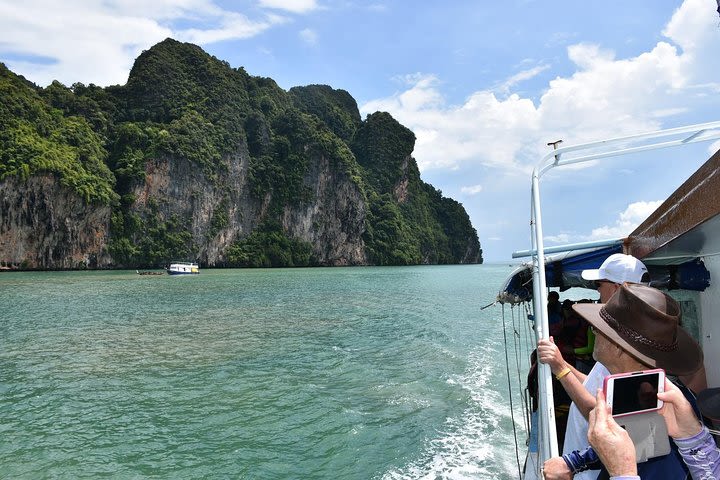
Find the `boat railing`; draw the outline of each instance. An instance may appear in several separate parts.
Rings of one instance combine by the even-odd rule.
[[[559,147],[557,142],[553,144],[554,149],[542,158],[532,173],[531,202],[531,250],[527,252],[532,258],[533,268],[533,305],[537,339],[548,339],[548,335],[547,298],[545,275],[545,256],[540,199],[540,180],[543,175],[554,168],[624,155],[720,139],[720,121],[706,123],[668,129],[565,147]],[[539,423],[538,442],[540,465],[547,459],[558,455],[558,450],[553,401],[551,370],[548,365],[540,363],[538,372],[539,406]]]

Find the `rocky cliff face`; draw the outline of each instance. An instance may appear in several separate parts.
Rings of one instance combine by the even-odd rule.
[[[213,180],[209,179],[189,161],[180,158],[164,157],[147,163],[144,183],[133,189],[136,200],[131,210],[140,215],[146,215],[151,208],[158,211],[161,219],[166,220],[174,216],[186,220],[196,252],[195,259],[207,266],[224,266],[229,262],[226,253],[233,243],[245,237],[268,217],[268,207],[272,199],[270,193],[260,200],[251,196],[247,178],[249,156],[246,148],[222,160],[224,173]],[[312,194],[309,200],[298,205],[285,205],[282,215],[282,227],[292,237],[309,243],[318,264],[330,266],[367,264],[362,237],[364,231],[365,205],[360,191],[344,172],[338,170],[323,156],[312,157],[310,167],[302,183]],[[228,218],[227,224],[220,229],[213,227],[213,220],[218,214]]]
[[[68,269],[101,268],[112,263],[106,248],[111,208],[90,205],[68,188],[61,186],[53,175],[38,175],[22,181],[14,177],[0,183],[0,262],[6,266],[26,269]]]
[[[89,204],[67,188],[60,186],[52,175],[32,176],[27,182],[11,179],[0,183],[0,261],[3,265],[23,269],[63,269],[110,268],[118,265],[109,252],[111,207]],[[250,196],[247,182],[247,151],[224,159],[227,173],[213,182],[187,160],[168,157],[155,159],[146,163],[146,181],[132,190],[136,200],[130,210],[144,217],[152,209],[162,221],[174,216],[186,222],[197,252],[194,258],[206,266],[222,266],[227,264],[226,252],[234,242],[247,236],[266,216],[270,198],[259,201]],[[316,157],[303,182],[313,193],[312,199],[300,205],[283,208],[282,227],[293,236],[310,244],[318,264],[330,266],[347,265],[363,265],[367,263],[362,235],[364,231],[365,203],[357,186],[348,179],[344,172],[337,171],[325,157]],[[228,223],[212,235],[214,217],[221,212],[229,217]]]
[[[350,181],[345,173],[337,170],[327,158],[322,156],[315,158],[303,182],[313,193],[314,200],[306,204],[295,207],[285,206],[282,222],[284,229],[296,237],[310,243],[313,247],[313,252],[321,265],[363,265],[367,264],[363,239],[366,206],[358,186]]]
[[[0,64],[0,266],[28,269],[133,268],[160,266],[174,260],[194,260],[205,266],[399,265],[425,263],[473,263],[482,261],[478,238],[463,207],[421,180],[413,153],[416,136],[388,113],[379,111],[362,120],[356,102],[348,92],[317,84],[284,91],[271,79],[253,76],[203,52],[199,47],[167,39],[142,54],[136,61],[126,85],[103,88],[76,84],[70,89],[56,82],[44,89],[32,85]]]

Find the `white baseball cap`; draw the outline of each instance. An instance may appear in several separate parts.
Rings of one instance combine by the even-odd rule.
[[[618,253],[610,256],[603,262],[599,269],[582,270],[582,278],[586,280],[607,280],[616,283],[621,284],[625,282],[637,283],[641,283],[643,275],[648,271],[645,265],[639,260],[633,256]]]

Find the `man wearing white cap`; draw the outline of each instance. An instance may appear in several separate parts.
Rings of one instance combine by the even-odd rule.
[[[596,362],[589,374],[586,376],[567,363],[563,358],[557,346],[551,340],[540,340],[538,344],[538,360],[550,366],[552,372],[573,400],[569,412],[565,440],[562,451],[567,453],[587,447],[588,417],[589,413],[595,406],[596,401],[595,394],[598,388],[602,388],[603,378],[611,373],[600,362]],[[624,282],[640,283],[647,272],[645,265],[633,256],[617,253],[608,257],[598,269],[582,271],[582,278],[594,282],[600,296],[600,303],[606,303]],[[596,480],[599,470],[589,470],[575,475],[574,479]]]

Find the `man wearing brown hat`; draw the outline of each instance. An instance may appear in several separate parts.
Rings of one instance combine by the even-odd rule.
[[[596,362],[587,376],[566,363],[553,341],[541,339],[538,345],[538,357],[541,362],[548,364],[556,377],[573,401],[568,413],[564,444],[560,446],[563,453],[567,454],[587,447],[588,415],[595,405],[595,391],[602,386],[604,377],[610,373],[601,362]],[[600,298],[600,303],[606,303],[624,282],[639,283],[647,273],[647,268],[642,262],[633,256],[618,253],[608,256],[598,269],[584,270],[581,276],[586,280],[595,282]],[[576,475],[576,480],[595,480],[598,474],[598,470],[589,470]]]
[[[701,367],[703,359],[699,345],[679,326],[680,314],[679,305],[673,299],[657,289],[642,285],[626,283],[619,288],[606,304],[577,304],[573,306],[574,310],[591,324],[596,334],[596,341],[593,356],[614,374],[662,367],[669,375],[690,375]],[[673,442],[671,454],[651,459],[638,465],[638,473],[641,478],[656,479],[685,479],[688,472]],[[686,397],[694,404],[694,399],[687,389],[681,386]],[[562,465],[555,461],[554,466]]]

